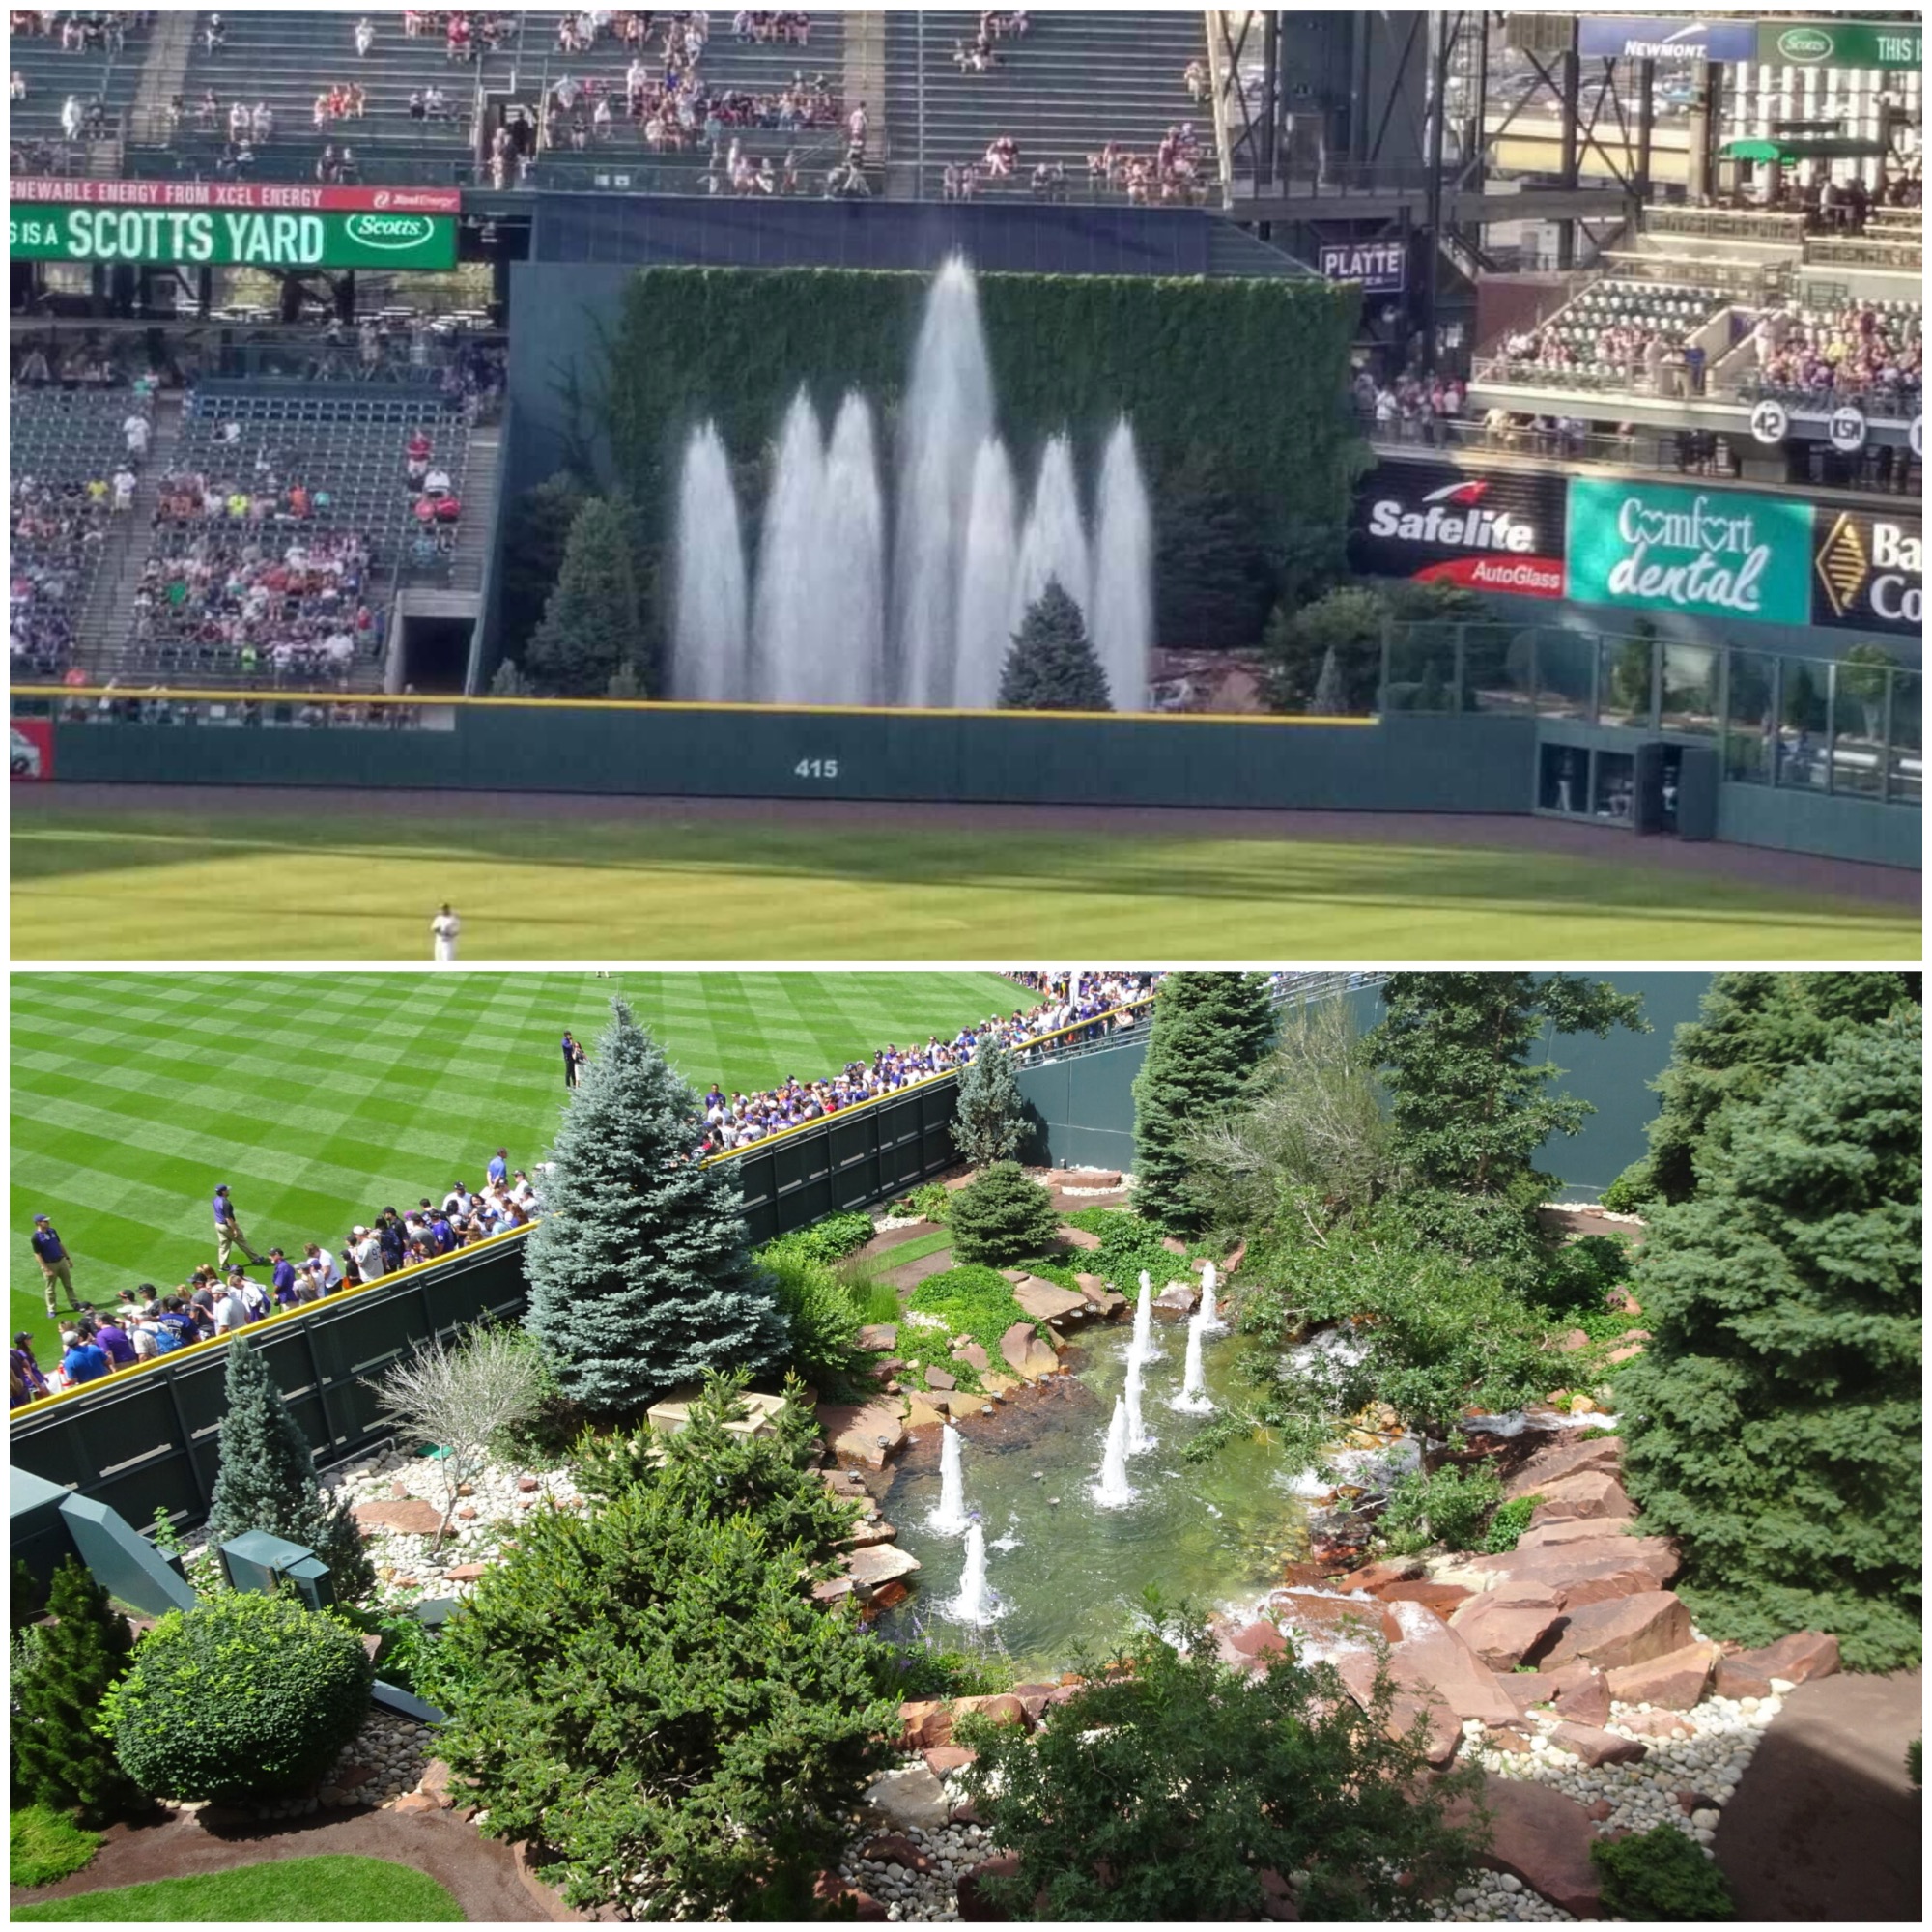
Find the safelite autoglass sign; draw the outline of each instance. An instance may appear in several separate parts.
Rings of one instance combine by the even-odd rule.
[[[1571,598],[1591,604],[1803,625],[1810,615],[1811,506],[1739,493],[1586,479],[1571,480],[1568,518],[1568,585]]]
[[[457,260],[457,222],[450,216],[389,210],[294,213],[254,210],[193,210],[15,203],[10,206],[10,256],[14,259],[97,263],[105,262],[300,270],[365,268],[448,270]]]

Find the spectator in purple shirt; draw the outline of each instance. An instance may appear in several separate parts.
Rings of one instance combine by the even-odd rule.
[[[115,1369],[130,1367],[136,1363],[137,1353],[130,1337],[110,1316],[96,1328],[94,1337],[98,1345],[106,1354]]]

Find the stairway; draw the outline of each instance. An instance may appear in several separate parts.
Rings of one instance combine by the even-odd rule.
[[[137,145],[157,145],[167,140],[166,105],[175,95],[185,93],[186,71],[193,48],[198,14],[193,9],[159,13],[152,35],[129,116],[129,139]]]
[[[491,547],[497,539],[497,516],[500,485],[501,456],[501,423],[478,424],[471,433],[459,484],[463,508],[462,521],[450,561],[449,589],[480,595]]]
[[[183,402],[179,395],[160,395],[155,401],[147,459],[139,474],[131,511],[115,519],[118,530],[95,579],[76,632],[76,661],[103,681],[119,669],[128,645],[132,605],[150,551],[160,478],[171,471],[182,427]]]

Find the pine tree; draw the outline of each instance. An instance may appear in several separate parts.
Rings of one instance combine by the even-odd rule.
[[[736,1179],[728,1166],[703,1167],[695,1152],[701,1134],[698,1100],[621,1000],[612,1000],[612,1019],[574,1093],[552,1153],[545,1212],[526,1249],[530,1296],[525,1323],[541,1341],[565,1395],[596,1412],[627,1411],[716,1370],[770,1371],[783,1359],[787,1339],[781,1311],[748,1250]]]
[[[980,1042],[959,1080],[952,1136],[961,1155],[972,1167],[982,1168],[1016,1155],[1025,1132],[1025,1105],[1017,1082],[1012,1057],[1006,1045],[989,1039]]]
[[[325,1492],[316,1476],[310,1443],[274,1382],[265,1355],[238,1332],[229,1339],[218,1466],[208,1522],[213,1545],[251,1530],[263,1531],[309,1548],[329,1567],[333,1590],[339,1602],[350,1603],[372,1592],[376,1581],[359,1532],[343,1500]]]
[[[515,660],[506,656],[498,665],[491,682],[490,695],[498,697],[511,697],[528,696],[529,687]]]
[[[1080,610],[1056,578],[1050,578],[1039,598],[1028,609],[1004,667],[999,700],[1001,708],[1041,711],[1103,711],[1112,709],[1104,673],[1087,637],[1085,621]]]
[[[1177,971],[1163,982],[1156,997],[1146,1063],[1132,1085],[1135,1107],[1135,1208],[1141,1215],[1187,1232],[1200,1227],[1206,1204],[1190,1178],[1190,1140],[1233,1103],[1268,1048],[1275,1027],[1264,975]]]
[[[556,582],[523,659],[526,674],[548,692],[564,696],[602,696],[620,665],[646,663],[639,575],[632,548],[627,507],[615,499],[598,497],[585,502],[573,524]]]
[[[1324,651],[1310,706],[1311,714],[1318,716],[1340,716],[1346,711],[1346,697],[1335,648],[1331,643]]]
[[[499,557],[502,582],[500,625],[505,656],[519,660],[527,649],[559,577],[572,527],[592,494],[575,473],[560,471],[512,499],[506,511],[504,539]]]
[[[973,1182],[953,1196],[947,1215],[953,1255],[958,1262],[1002,1266],[1048,1254],[1058,1237],[1060,1219],[1049,1189],[1027,1177],[1016,1162],[1004,1160],[993,1163]]]
[[[65,1557],[53,1577],[47,1610],[57,1621],[38,1629],[28,1667],[11,1686],[13,1776],[15,1788],[31,1802],[79,1813],[85,1823],[101,1824],[142,1804],[141,1792],[121,1770],[111,1742],[94,1731],[102,1696],[128,1670],[134,1645],[130,1628],[77,1557]]]
[[[1727,1103],[1723,1133],[1705,1137],[1691,1199],[1654,1213],[1637,1278],[1650,1342],[1619,1378],[1629,1486],[1646,1524],[1678,1537],[1688,1568],[1677,1588],[1712,1634],[1754,1644],[1807,1626],[1835,1634],[1850,1665],[1879,1671],[1917,1664],[1920,1653],[1922,1180],[1921,1013],[1909,1004],[1874,1023],[1839,1027],[1818,1060],[1786,1070],[1756,1098]]]
[[[1163,648],[1235,650],[1254,647],[1277,591],[1264,534],[1270,520],[1234,487],[1224,465],[1211,455],[1195,450],[1162,485],[1155,506],[1155,616],[1157,640]],[[1295,572],[1297,587],[1309,588],[1337,563],[1336,522],[1316,532],[1302,526],[1290,533],[1299,558],[1310,558],[1315,568]]]

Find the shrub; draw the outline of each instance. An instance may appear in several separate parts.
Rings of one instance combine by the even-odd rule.
[[[1916,1739],[1908,1745],[1906,1758],[1908,1776],[1915,1788],[1922,1787],[1922,1739]]]
[[[861,1248],[873,1237],[875,1230],[870,1214],[860,1210],[833,1214],[781,1237],[800,1251],[828,1264],[835,1263]]]
[[[1603,1193],[1601,1204],[1608,1212],[1622,1214],[1640,1214],[1657,1196],[1651,1177],[1649,1157],[1645,1156],[1628,1165]]]
[[[1160,1618],[1160,1628],[1139,1631],[1106,1674],[1094,1673],[1050,1723],[1033,1734],[968,1716],[955,1734],[980,1754],[962,1776],[993,1840],[1019,1860],[1012,1877],[985,1881],[993,1904],[1020,1918],[1243,1922],[1261,1919],[1270,1899],[1262,1875],[1304,1875],[1297,1901],[1303,1920],[1413,1918],[1413,1900],[1459,1882],[1478,1849],[1474,1832],[1450,1826],[1445,1809],[1476,1782],[1468,1770],[1431,1781],[1418,1728],[1392,1738],[1386,1728],[1394,1694],[1384,1673],[1369,1710],[1343,1692],[1331,1665],[1304,1668],[1285,1650],[1252,1675],[1220,1663],[1212,1637],[1195,1617]]]
[[[1053,1247],[1060,1225],[1050,1190],[1028,1178],[1015,1161],[997,1162],[957,1194],[952,1205],[950,1223],[953,1236],[953,1252],[958,1262],[1011,1265],[1028,1255]]]
[[[30,1888],[48,1885],[81,1870],[94,1859],[101,1840],[97,1833],[82,1828],[66,1812],[43,1804],[13,1811],[10,1817],[10,1880],[13,1886]]]
[[[834,1382],[857,1371],[856,1337],[861,1319],[853,1299],[819,1247],[798,1234],[781,1237],[756,1251],[755,1258],[789,1323],[789,1362],[801,1376]]]
[[[1488,1553],[1498,1554],[1508,1553],[1516,1548],[1522,1533],[1528,1528],[1536,1507],[1536,1497],[1522,1496],[1503,1502],[1492,1515],[1481,1548]]]
[[[1559,1318],[1609,1315],[1608,1301],[1611,1292],[1628,1284],[1632,1274],[1630,1251],[1624,1243],[1611,1236],[1587,1236],[1556,1248],[1535,1299],[1548,1313]]]
[[[878,1693],[903,1701],[942,1700],[951,1698],[990,1694],[1009,1690],[1015,1680],[1011,1669],[961,1652],[934,1645],[927,1635],[901,1643],[881,1643],[878,1656]]]
[[[944,1225],[948,1222],[954,1194],[958,1190],[949,1189],[943,1182],[935,1181],[923,1185],[912,1192],[906,1204],[910,1211],[936,1225]]]
[[[1604,1902],[1608,1916],[1634,1921],[1678,1921],[1727,1920],[1735,1916],[1734,1900],[1720,1867],[1673,1825],[1664,1824],[1619,1840],[1595,1838],[1589,1854],[1603,1880]]]
[[[88,1822],[104,1822],[141,1804],[139,1782],[125,1776],[111,1745],[94,1728],[100,1701],[127,1673],[134,1645],[128,1621],[112,1608],[108,1595],[76,1557],[69,1555],[56,1567],[47,1606],[55,1622],[34,1630],[12,1690],[11,1743],[14,1787],[30,1802],[76,1812]]]
[[[235,1592],[164,1616],[136,1649],[132,1669],[104,1698],[102,1714],[125,1770],[147,1791],[176,1800],[233,1799],[298,1792],[326,1773],[367,1718],[374,1669],[355,1634],[331,1615],[313,1613],[292,1599]]]
[[[1428,1477],[1418,1472],[1404,1478],[1394,1489],[1378,1527],[1393,1548],[1407,1550],[1420,1548],[1435,1540],[1452,1550],[1475,1549],[1481,1543],[1481,1528],[1487,1517],[1501,1503],[1501,1481],[1487,1463],[1467,1466],[1446,1465]]]

